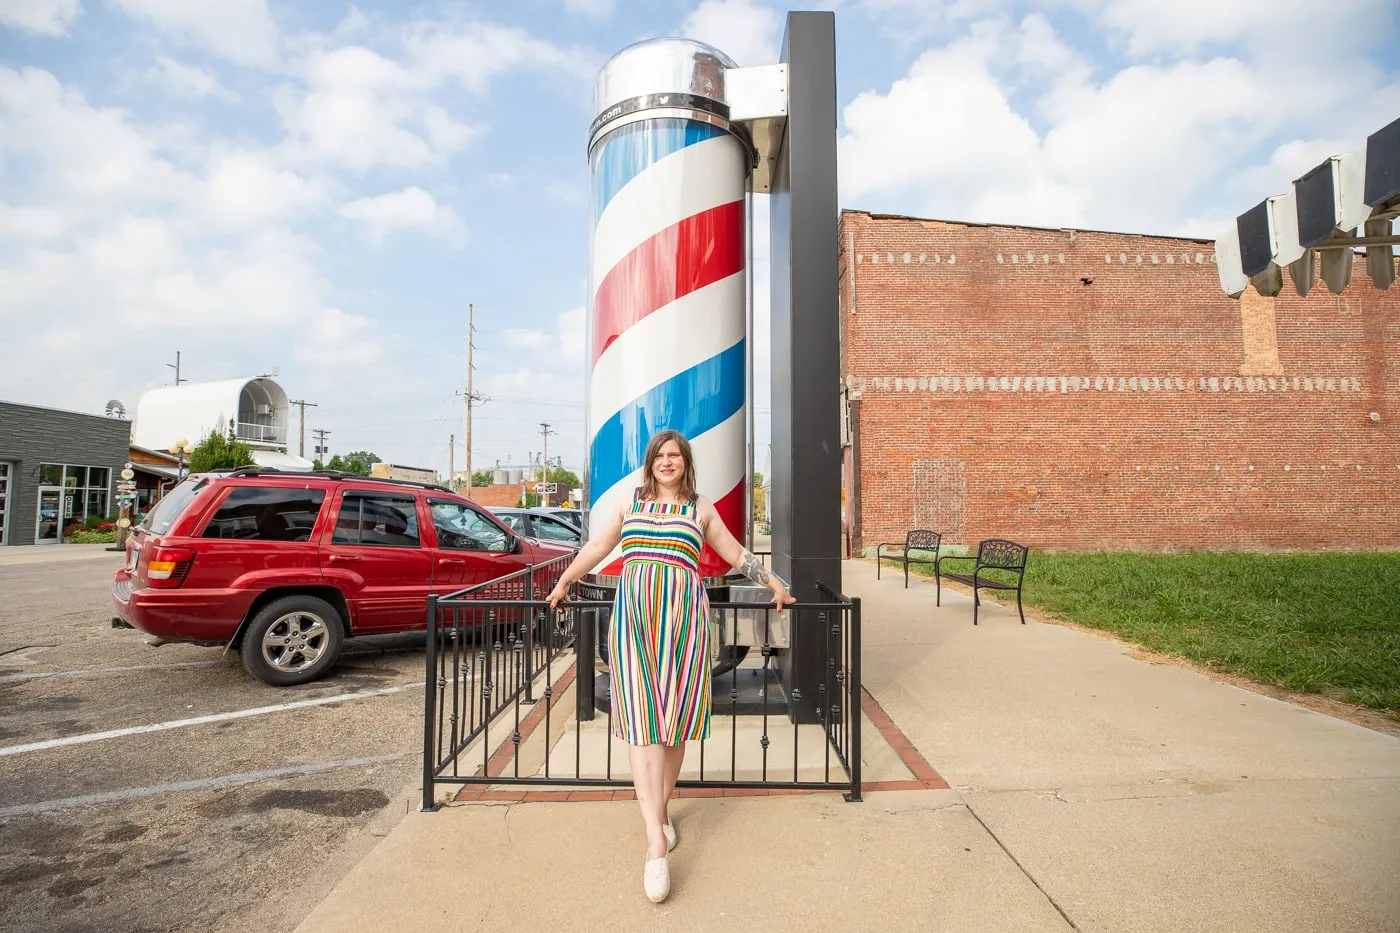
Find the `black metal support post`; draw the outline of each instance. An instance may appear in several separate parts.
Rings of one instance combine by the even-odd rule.
[[[574,683],[576,698],[576,717],[578,721],[593,721],[595,712],[594,665],[599,610],[595,609],[575,610],[576,625],[575,630],[576,674]]]
[[[861,657],[861,600],[854,597],[849,619],[847,635],[849,642],[848,678],[849,740],[848,752],[851,789],[845,796],[846,802],[860,802],[862,798],[861,768],[863,707]]]
[[[771,195],[772,451],[773,567],[800,601],[817,601],[817,581],[841,590],[840,440],[839,427],[840,387],[838,277],[838,234],[834,15],[829,12],[789,12],[780,61],[788,65],[789,94],[787,130],[775,163]],[[801,722],[817,722],[818,687],[823,677],[823,638],[795,638],[793,649],[783,654],[781,671],[785,689],[794,698],[793,713]]]
[[[425,679],[422,811],[434,811],[439,808],[435,800],[436,748],[436,714],[437,692],[433,689],[437,678],[437,625],[438,597],[432,594],[428,601],[426,614]]]

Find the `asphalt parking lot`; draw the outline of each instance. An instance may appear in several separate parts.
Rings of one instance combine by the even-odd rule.
[[[189,645],[148,646],[139,632],[111,628],[108,588],[121,556],[102,550],[0,566],[0,891],[0,928],[9,931],[272,931],[293,929],[339,879],[414,804],[421,728],[422,635],[394,636],[352,641],[330,679],[289,690],[269,687],[247,675],[234,656]]]

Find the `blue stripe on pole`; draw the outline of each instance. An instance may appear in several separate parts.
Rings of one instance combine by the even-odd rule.
[[[728,349],[665,381],[631,402],[606,422],[593,438],[590,448],[590,497],[593,502],[643,464],[647,444],[656,432],[667,429],[677,430],[691,440],[716,427],[742,409],[744,402],[745,370],[745,341],[741,339]]]
[[[725,131],[707,123],[678,118],[670,118],[647,121],[623,127],[612,134],[604,141],[599,151],[593,177],[594,218],[599,217],[610,200],[630,181],[656,162],[691,145],[722,135]]]

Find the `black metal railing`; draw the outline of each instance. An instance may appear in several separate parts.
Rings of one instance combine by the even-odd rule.
[[[603,723],[596,722],[592,686],[596,678],[606,694],[606,675],[598,670],[597,640],[611,610],[610,601],[575,598],[552,610],[544,599],[566,567],[569,556],[430,601],[428,608],[422,806],[433,809],[438,785],[628,787],[632,780],[616,766],[627,759],[620,740],[613,737],[611,703],[603,704]],[[712,602],[713,631],[730,644],[749,641],[760,653],[712,680],[711,734],[706,740],[691,745],[678,787],[778,788],[845,791],[847,800],[860,800],[861,679],[860,674],[860,603],[819,584],[820,601],[794,604],[779,615],[770,603]],[[781,678],[777,668],[783,652],[820,660],[821,666]],[[572,691],[576,703],[556,709]]]

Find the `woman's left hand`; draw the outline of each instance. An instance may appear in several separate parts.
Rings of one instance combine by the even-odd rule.
[[[789,592],[783,582],[774,575],[770,580],[770,587],[774,593],[774,601],[780,614],[783,610],[784,606],[796,603],[796,600]]]

